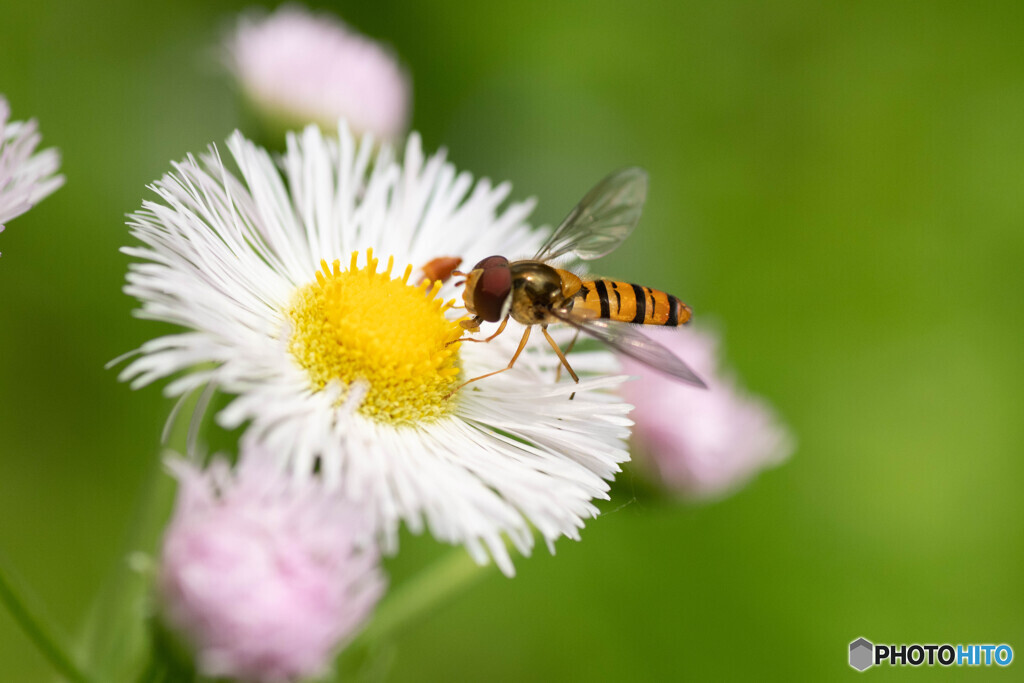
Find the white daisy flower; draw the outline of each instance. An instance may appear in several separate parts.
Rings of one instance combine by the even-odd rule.
[[[10,109],[5,97],[0,96],[0,231],[4,230],[4,223],[22,214],[60,187],[64,181],[63,176],[56,175],[60,162],[59,153],[54,149],[47,149],[39,152],[35,151],[41,140],[36,121],[8,121]]]
[[[465,544],[478,563],[492,556],[506,574],[514,573],[503,535],[524,554],[531,552],[534,527],[549,544],[562,535],[575,538],[627,455],[628,407],[609,390],[620,383],[615,358],[606,351],[573,354],[573,367],[588,373],[579,384],[554,380],[559,360],[544,343],[529,346],[512,370],[452,392],[463,380],[506,366],[520,336],[514,329],[486,344],[452,343],[460,337],[459,312],[453,307],[460,292],[452,282],[427,284],[421,267],[441,256],[459,256],[468,264],[494,253],[517,257],[534,253],[545,237],[524,223],[533,202],[518,202],[499,210],[511,188],[456,172],[441,153],[425,160],[418,135],[411,136],[400,164],[386,145],[376,154],[373,141],[356,142],[343,125],[336,141],[312,127],[291,136],[279,167],[267,152],[235,133],[227,143],[240,175],[229,172],[215,147],[198,160],[190,157],[152,186],[161,201],[147,201],[131,219],[132,234],[146,246],[123,249],[142,261],[131,265],[125,292],[142,301],[138,316],[183,325],[188,331],[148,341],[120,377],[138,387],[175,375],[164,392],[179,397],[209,384],[236,397],[217,417],[227,429],[247,423],[246,434],[276,456],[276,465],[298,479],[315,477],[367,506],[386,550],[393,551],[400,522],[419,533],[425,526],[439,540]]]

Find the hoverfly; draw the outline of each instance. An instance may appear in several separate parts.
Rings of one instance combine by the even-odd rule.
[[[526,346],[533,327],[538,326],[575,382],[580,380],[566,358],[576,338],[564,353],[546,329],[550,324],[565,323],[619,351],[682,382],[706,389],[704,382],[679,358],[659,343],[640,333],[634,325],[680,326],[690,321],[692,310],[671,294],[639,285],[603,278],[587,279],[546,263],[571,252],[583,260],[597,259],[613,251],[629,236],[639,221],[647,190],[647,172],[635,167],[614,172],[591,189],[560,224],[532,259],[511,261],[499,254],[482,259],[470,272],[448,271],[465,279],[464,304],[473,317],[460,323],[468,332],[477,332],[482,322],[502,322],[495,333],[485,339],[465,338],[461,341],[488,342],[503,332],[510,317],[526,327],[517,349],[507,367],[468,380],[457,388],[511,369]]]

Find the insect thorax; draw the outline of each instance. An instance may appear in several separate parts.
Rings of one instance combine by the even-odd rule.
[[[543,263],[534,261],[520,261],[511,264],[513,287],[510,314],[516,321],[527,325],[557,322],[550,314],[551,308],[564,306],[565,300],[562,290],[561,278],[556,269]]]

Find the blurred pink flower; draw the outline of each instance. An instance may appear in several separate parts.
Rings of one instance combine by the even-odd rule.
[[[410,78],[390,50],[353,30],[337,18],[326,13],[313,13],[298,5],[285,5],[269,15],[248,14],[243,16],[227,40],[228,64],[238,80],[245,95],[264,117],[286,129],[299,128],[314,122],[327,131],[335,129],[339,118],[345,119],[355,134],[372,133],[376,139],[393,140],[403,135],[408,124],[411,101]]]
[[[687,497],[704,499],[723,496],[743,485],[760,470],[784,461],[794,450],[793,440],[768,403],[745,392],[731,373],[720,368],[717,335],[700,329],[684,328],[679,330],[651,332],[650,336],[658,340],[687,362],[708,385],[706,390],[682,384],[628,359],[623,360],[624,371],[640,378],[623,385],[624,398],[636,407],[631,416],[636,422],[633,433],[635,460],[651,474],[662,487]]]
[[[4,223],[22,214],[60,187],[64,181],[63,176],[56,175],[60,162],[59,153],[52,148],[35,153],[41,138],[34,120],[19,122],[8,121],[10,110],[6,99],[0,94],[0,231],[4,230]]]
[[[318,487],[297,485],[284,476],[255,463],[262,458],[247,458],[235,473],[221,460],[204,472],[180,459],[168,463],[179,482],[178,502],[164,539],[158,586],[162,620],[192,652],[201,675],[266,683],[277,683],[324,673],[342,644],[370,614],[383,591],[384,581],[378,566],[379,557],[370,540],[370,532],[358,512]]]

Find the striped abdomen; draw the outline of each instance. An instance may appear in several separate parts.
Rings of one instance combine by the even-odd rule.
[[[605,279],[583,282],[574,302],[573,311],[587,310],[595,317],[630,323],[669,326],[678,326],[689,322],[692,315],[691,309],[672,295],[662,291],[630,283]]]

